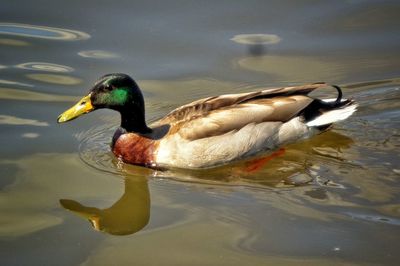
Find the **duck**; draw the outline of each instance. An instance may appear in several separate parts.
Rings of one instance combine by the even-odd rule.
[[[184,105],[173,110],[159,120],[148,125],[145,118],[145,106],[143,94],[134,79],[127,74],[114,73],[103,76],[97,80],[87,94],[73,106],[58,116],[57,122],[61,124],[98,109],[108,108],[120,113],[121,121],[112,138],[110,146],[114,155],[122,162],[152,168],[170,168],[199,169],[215,167],[273,152],[288,144],[307,139],[330,129],[334,123],[345,120],[357,110],[357,103],[352,99],[343,99],[341,87],[321,82],[304,85],[263,89],[256,91],[207,97]],[[335,88],[337,92],[337,99],[320,99],[309,95],[313,90]]]

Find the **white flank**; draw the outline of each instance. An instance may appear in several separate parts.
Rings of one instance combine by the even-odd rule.
[[[315,126],[320,126],[324,125],[331,124],[338,121],[344,120],[351,116],[356,110],[358,105],[356,104],[352,104],[352,105],[342,108],[332,110],[325,113],[306,123],[306,125],[310,127]]]

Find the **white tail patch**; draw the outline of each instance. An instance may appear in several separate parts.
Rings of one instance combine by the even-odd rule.
[[[358,105],[354,103],[348,106],[336,109],[331,110],[324,113],[312,120],[306,123],[306,125],[310,127],[315,126],[319,126],[331,124],[338,121],[344,120],[351,116],[357,109]],[[323,101],[329,102],[332,100],[330,99],[326,100]],[[346,100],[341,100],[344,101]]]

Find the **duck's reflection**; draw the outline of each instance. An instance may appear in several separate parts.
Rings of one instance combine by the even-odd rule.
[[[199,171],[177,170],[159,171],[123,164],[122,169],[125,174],[125,191],[121,198],[109,208],[103,209],[85,206],[76,201],[68,199],[61,199],[60,203],[66,209],[89,221],[95,230],[115,235],[126,235],[135,233],[145,227],[149,221],[150,215],[150,197],[147,177],[152,176],[159,176],[192,183],[213,184],[219,185],[224,184],[256,185],[278,187],[277,184],[299,185],[293,182],[293,176],[299,173],[304,173],[304,159],[315,165],[327,162],[320,157],[330,160],[338,160],[343,162],[344,150],[348,149],[354,141],[350,138],[332,131],[328,131],[309,140],[288,146],[283,154],[279,152],[270,159],[271,155],[257,159],[255,163],[266,162],[261,168],[254,166],[254,160],[252,160],[218,168]],[[294,178],[305,179],[301,175]],[[287,168],[283,172],[282,168]]]
[[[71,211],[85,219],[88,219],[94,229],[114,235],[126,235],[135,233],[145,227],[149,221],[150,213],[150,196],[146,177],[132,177],[130,176],[125,178],[125,191],[121,198],[109,208],[103,209],[85,206],[76,201],[68,199],[61,199],[60,202],[63,207]]]

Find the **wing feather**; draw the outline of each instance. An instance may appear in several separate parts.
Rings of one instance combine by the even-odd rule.
[[[229,94],[201,99],[183,106],[172,111],[167,116],[153,124],[152,127],[167,124],[170,126],[169,134],[177,133],[183,138],[189,140],[194,140],[214,136],[221,135],[231,131],[238,130],[251,123],[272,122],[285,122],[297,115],[314,100],[306,95],[313,90],[327,86],[324,82],[301,86],[269,89],[246,93],[236,94]]]
[[[298,86],[268,89],[253,92],[234,94],[228,94],[201,99],[182,106],[172,111],[163,118],[155,123],[158,125],[179,123],[193,119],[206,114],[211,111],[249,101],[257,99],[265,99],[279,96],[302,95],[306,95],[313,90],[329,86],[325,83],[315,83],[313,84]]]
[[[221,135],[231,131],[238,130],[251,123],[260,123],[269,121],[274,122],[286,122],[295,116],[309,104],[310,104],[313,99],[305,96],[297,95],[296,96],[280,97],[269,99],[262,99],[251,101],[241,104],[212,111],[205,116],[199,117],[179,125],[178,133],[185,139],[192,140]]]

